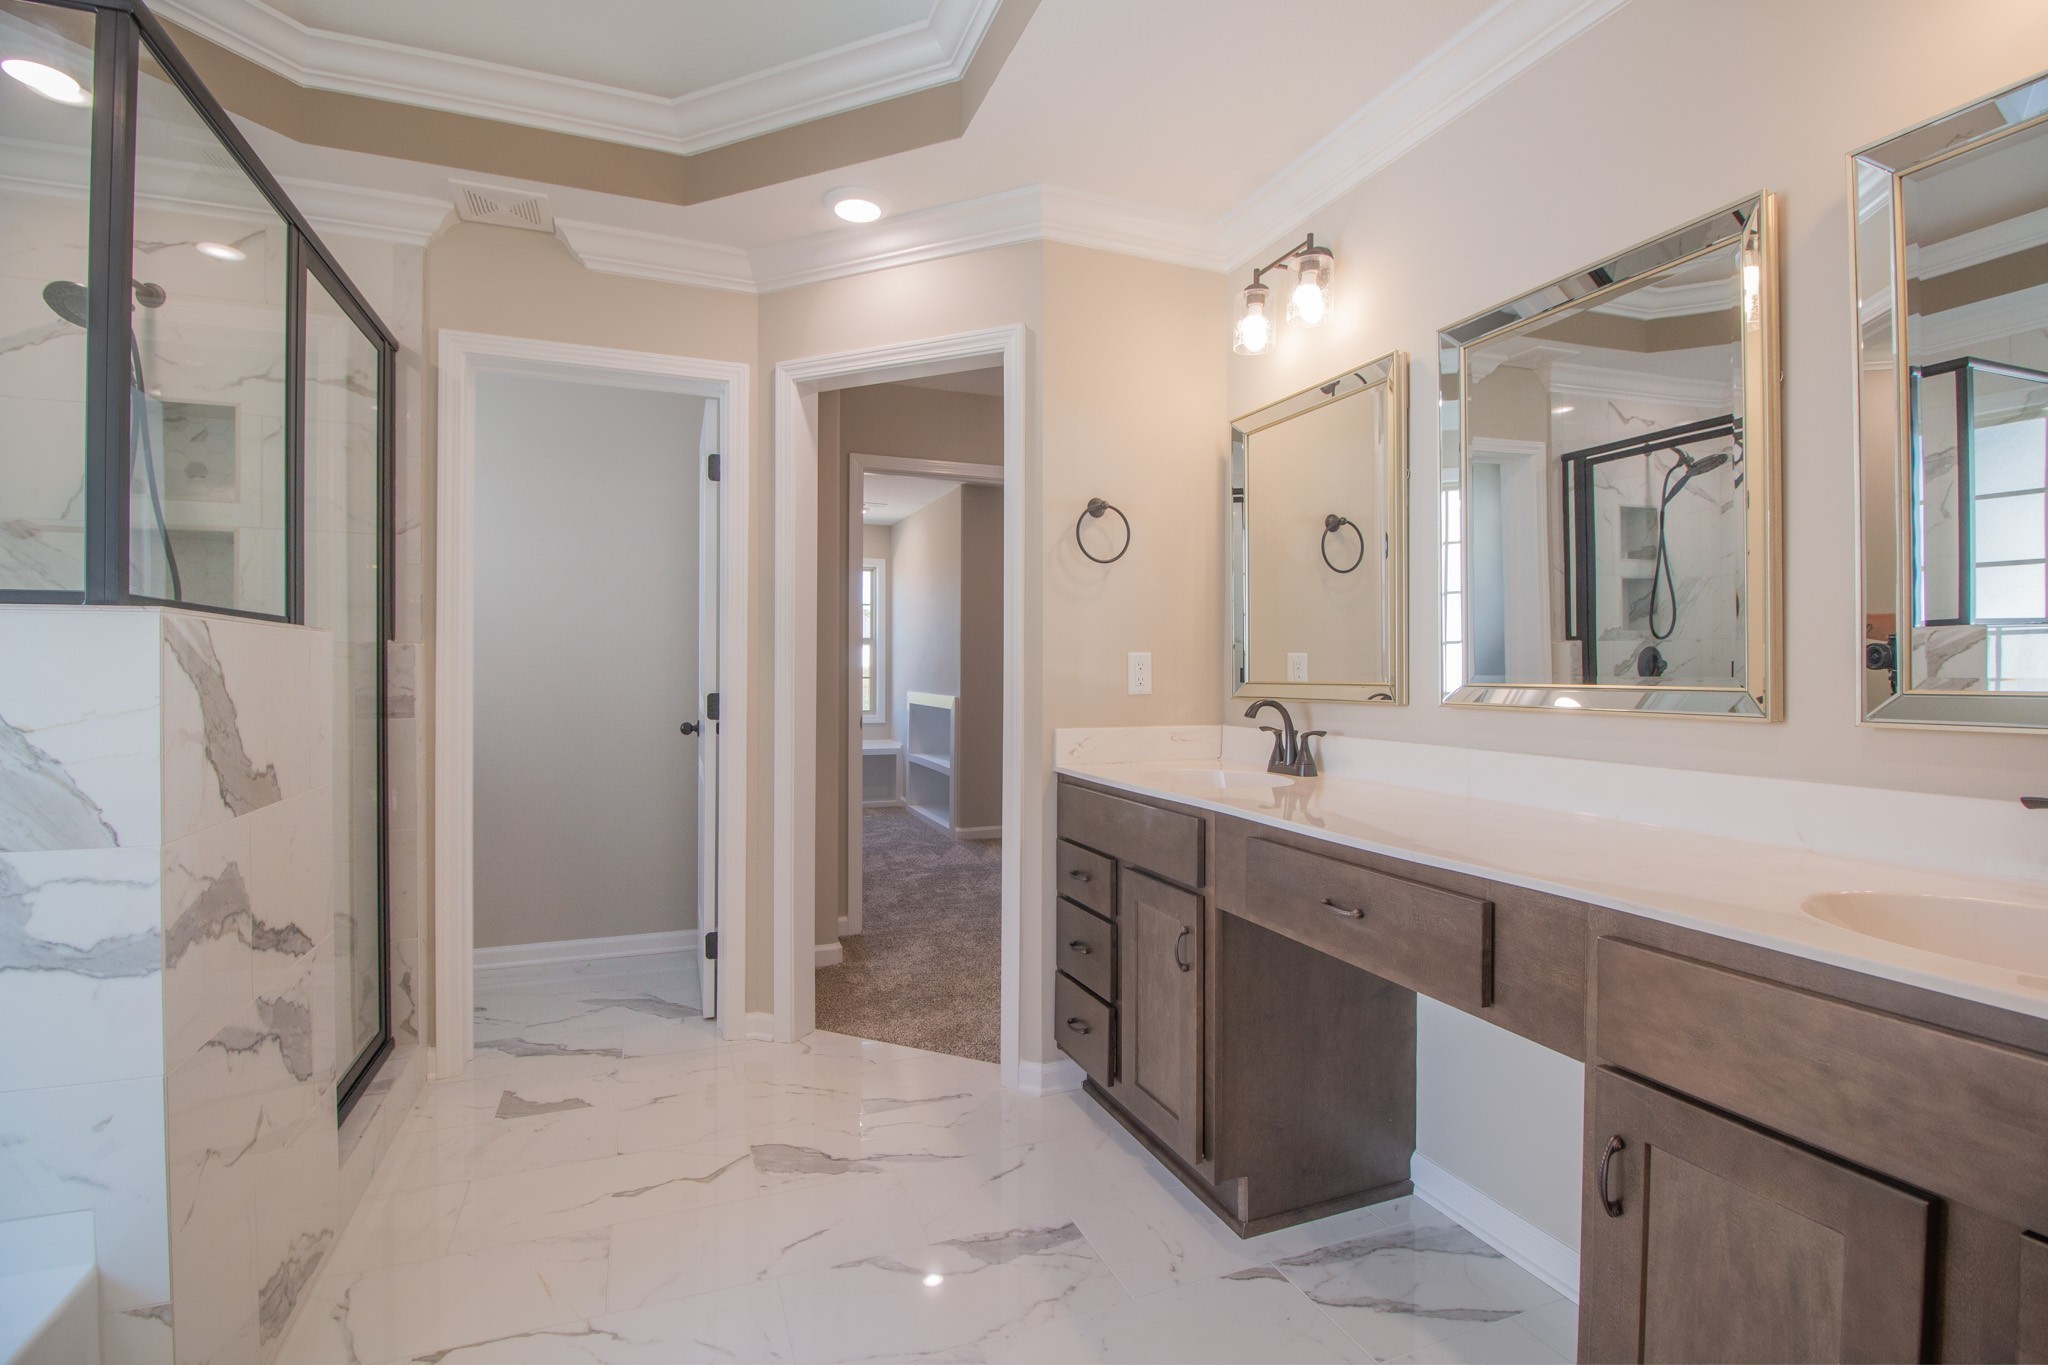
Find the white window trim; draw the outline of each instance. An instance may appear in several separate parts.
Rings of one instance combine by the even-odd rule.
[[[890,721],[888,685],[888,567],[886,558],[863,558],[862,563],[863,570],[872,569],[875,574],[872,642],[874,650],[874,710],[862,712],[862,725],[887,725]],[[859,684],[858,659],[855,655],[855,686]],[[861,642],[857,639],[855,643],[856,649]]]

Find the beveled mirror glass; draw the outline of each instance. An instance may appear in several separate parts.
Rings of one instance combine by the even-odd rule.
[[[1400,704],[1406,702],[1404,656],[1406,429],[1406,358],[1398,351],[1238,419],[1232,425],[1232,600],[1235,647],[1232,682],[1237,696]]]
[[[1770,719],[1777,700],[1778,345],[1773,200],[1760,194],[1444,330],[1440,337],[1442,687],[1447,704]]]
[[[1863,648],[1862,717],[1877,722],[1995,728],[2048,728],[2048,76],[2043,76],[1877,144],[1851,157],[1859,347],[1858,448]]]

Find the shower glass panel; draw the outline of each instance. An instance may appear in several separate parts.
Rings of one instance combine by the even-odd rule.
[[[135,393],[131,399],[130,589],[137,597],[273,617],[287,613],[288,498],[286,447],[287,230],[284,221],[144,45],[141,52],[136,137],[132,326]]]
[[[344,1093],[354,1078],[373,1065],[391,1038],[384,965],[387,949],[382,807],[385,608],[383,554],[385,487],[379,396],[382,352],[351,312],[329,291],[317,271],[307,271],[304,300],[305,351],[302,415],[306,507],[304,580],[306,624],[331,632],[333,643],[333,901],[338,1053]]]
[[[2048,692],[2048,373],[1974,355],[1916,368],[1911,377],[1914,431],[1915,658],[1920,688],[1927,690]]]
[[[41,93],[20,78],[0,81],[0,242],[0,443],[0,590],[78,595],[84,587],[87,343],[82,310],[88,267],[92,110],[89,104],[96,22],[90,13],[0,0],[0,42],[11,63],[28,60],[59,78],[41,77],[52,93]],[[67,80],[80,87],[72,97]]]

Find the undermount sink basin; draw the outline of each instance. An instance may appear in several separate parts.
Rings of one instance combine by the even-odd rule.
[[[1801,904],[1810,917],[1862,934],[1920,950],[2030,974],[2048,975],[2048,908],[1987,899],[1874,892],[1815,894]]]
[[[1225,769],[1183,769],[1159,774],[1162,780],[1181,787],[1205,791],[1253,791],[1274,789],[1287,784],[1292,778],[1276,774]]]

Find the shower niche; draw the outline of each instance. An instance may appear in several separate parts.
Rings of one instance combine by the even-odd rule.
[[[1773,201],[1760,194],[1447,328],[1440,334],[1441,419],[1438,503],[1443,525],[1441,683],[1448,704],[1769,719],[1777,707],[1777,320]]]

